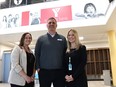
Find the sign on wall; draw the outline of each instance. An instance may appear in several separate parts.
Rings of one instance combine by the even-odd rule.
[[[67,6],[55,7],[53,8],[41,9],[41,23],[46,23],[47,19],[50,17],[55,17],[58,22],[67,21],[71,21],[72,19],[72,12],[71,5]]]
[[[66,3],[62,3],[63,0],[55,2],[50,2],[42,3],[41,5],[41,3],[25,6],[16,7],[2,10],[0,12],[0,29],[6,29],[15,28],[15,29],[20,27],[27,26],[32,27],[30,26],[45,24],[48,18],[51,17],[55,17],[58,22],[68,22],[66,21],[72,22],[74,20],[78,20],[76,21],[83,20],[94,18],[104,17],[106,15],[109,3],[108,0],[103,0],[99,2],[97,1],[99,0],[75,0],[70,0]],[[101,5],[104,4],[104,6]],[[50,3],[52,4],[51,6]],[[46,4],[46,8],[45,6]],[[58,4],[59,3],[61,4]],[[48,5],[49,4],[49,7]]]

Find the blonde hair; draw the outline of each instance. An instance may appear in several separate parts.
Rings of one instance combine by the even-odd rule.
[[[73,32],[76,39],[75,38],[76,42],[75,40],[76,48],[76,49],[80,49],[79,48],[81,44],[79,40],[79,37],[77,31],[73,29],[70,29],[67,34],[67,39],[69,34],[71,31]],[[71,49],[71,43],[68,41],[67,40],[68,46],[67,52],[68,51]]]

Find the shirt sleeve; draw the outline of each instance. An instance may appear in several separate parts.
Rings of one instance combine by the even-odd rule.
[[[35,66],[36,70],[40,68],[40,60],[41,48],[41,42],[39,37],[38,39],[35,46],[35,63],[36,61]]]
[[[19,63],[20,59],[20,50],[19,46],[15,46],[13,50],[12,49],[11,58],[11,64],[13,69],[18,73],[22,70],[22,67],[20,65],[20,61]]]

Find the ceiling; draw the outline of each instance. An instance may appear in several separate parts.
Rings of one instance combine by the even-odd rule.
[[[92,26],[80,27],[74,27],[75,30],[76,28],[77,32],[78,30],[79,36],[83,36],[84,38],[84,40],[80,42],[86,45],[98,44],[99,45],[102,43],[106,43],[107,45],[108,41],[107,32],[110,30],[116,30],[116,6],[115,8],[112,13],[112,14],[109,19],[105,25]],[[14,42],[19,42],[20,36],[21,38],[22,33],[13,33],[15,34],[10,34],[0,35],[0,44],[1,44],[11,47],[15,47],[13,46],[17,43]],[[40,32],[35,31],[31,32],[31,33],[33,37],[32,45],[30,46],[34,47],[35,44],[38,37],[41,35],[45,34],[47,31],[43,30],[45,31],[38,31]],[[65,36],[66,36],[67,33],[69,29],[72,29],[70,28],[68,29],[57,29],[57,32]]]

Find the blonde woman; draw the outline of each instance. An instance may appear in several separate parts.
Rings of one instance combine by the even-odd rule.
[[[68,43],[68,48],[65,59],[65,63],[66,75],[65,77],[66,81],[66,87],[88,87],[87,83],[87,79],[85,71],[86,62],[87,62],[86,47],[80,43],[77,31],[73,29],[69,30],[69,31],[67,35]]]

